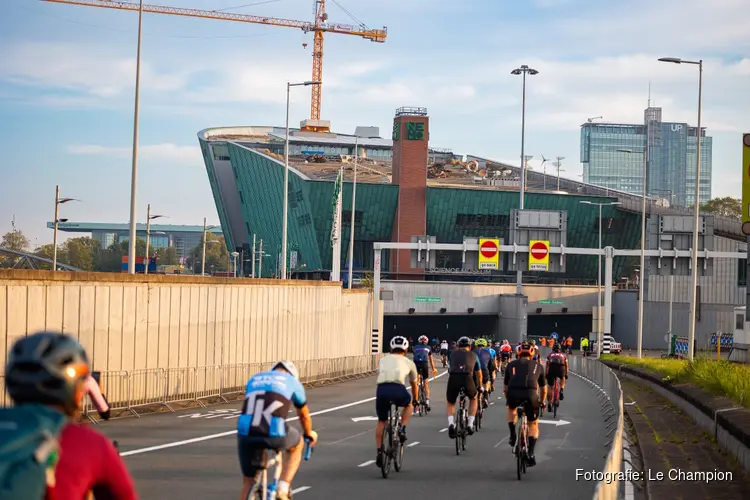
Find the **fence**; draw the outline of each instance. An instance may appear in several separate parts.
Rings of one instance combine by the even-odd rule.
[[[128,412],[137,417],[147,407],[163,407],[173,412],[176,404],[194,403],[204,407],[207,399],[228,401],[226,396],[243,392],[248,379],[254,374],[271,368],[272,362],[209,366],[108,371],[100,372],[100,385],[113,411]],[[295,361],[302,382],[313,386],[329,381],[351,378],[370,373],[377,369],[380,355],[362,355],[324,359]],[[4,407],[11,404],[6,394],[3,376],[0,376],[0,396]],[[85,401],[84,414],[94,421],[91,416],[95,413],[90,401]]]
[[[615,500],[620,497],[619,492],[619,480],[618,476],[621,472],[623,453],[623,425],[624,421],[622,392],[619,380],[615,374],[610,368],[596,360],[574,356],[569,356],[569,371],[578,376],[598,390],[598,398],[601,405],[605,423],[608,430],[607,437],[611,439],[607,444],[609,451],[606,457],[605,467],[597,478],[598,482],[594,496],[594,500]]]

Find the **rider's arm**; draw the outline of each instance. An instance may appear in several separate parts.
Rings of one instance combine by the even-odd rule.
[[[301,383],[295,380],[296,384],[297,385],[292,393],[291,400],[297,410],[297,412],[304,436],[313,436],[312,421],[306,399],[306,396],[304,388]]]
[[[101,457],[104,470],[104,477],[100,478],[101,482],[92,488],[94,496],[97,500],[137,500],[137,496],[133,480],[130,475],[124,462],[112,443],[108,439],[104,439],[104,456]]]
[[[540,372],[537,381],[540,391],[540,401],[545,401],[547,396],[547,391],[546,378],[544,374],[545,373]]]
[[[428,359],[429,359],[429,363],[432,371],[434,372],[435,370],[435,366],[434,361],[432,355],[430,355]]]
[[[409,380],[412,392],[413,398],[415,401],[419,393],[418,390],[418,374],[416,366],[413,361],[406,359],[410,364]]]
[[[477,379],[479,386],[479,387],[483,387],[482,369],[481,364],[479,357],[475,354],[476,363],[475,366],[475,371],[477,375]]]

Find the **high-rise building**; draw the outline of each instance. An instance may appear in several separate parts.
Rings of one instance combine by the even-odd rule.
[[[643,151],[648,148],[647,174],[647,196],[667,199],[671,205],[692,206],[695,200],[697,139],[698,135],[697,127],[691,127],[686,123],[662,122],[662,108],[650,107],[644,111],[644,125],[630,124],[586,123],[581,126],[581,158],[584,182],[634,194],[641,194],[643,189]],[[706,135],[706,129],[701,129],[701,171],[700,194],[701,204],[711,198],[712,150],[712,138]]]

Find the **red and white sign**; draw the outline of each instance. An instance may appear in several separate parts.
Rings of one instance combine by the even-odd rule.
[[[499,269],[499,245],[500,243],[498,239],[480,239],[479,244],[478,265],[479,269]]]
[[[537,240],[531,240],[529,243],[529,271],[548,271],[549,267],[549,241]]]

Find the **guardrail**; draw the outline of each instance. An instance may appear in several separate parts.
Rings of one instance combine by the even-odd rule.
[[[602,408],[605,423],[608,430],[607,435],[611,440],[605,445],[609,447],[604,468],[601,472],[595,474],[595,478],[598,482],[593,499],[598,500],[616,500],[619,496],[619,476],[621,472],[623,452],[623,425],[624,421],[622,392],[620,382],[613,370],[596,360],[579,356],[568,356],[570,373],[578,376],[598,390],[598,398]]]
[[[173,412],[176,404],[192,403],[205,407],[205,400],[212,398],[228,402],[227,395],[243,392],[248,379],[254,374],[271,368],[274,362],[186,367],[107,371],[100,372],[100,386],[113,411],[129,412],[138,418],[146,407],[163,407]],[[295,361],[299,371],[301,382],[313,386],[331,381],[352,378],[370,373],[377,369],[381,354]],[[4,377],[0,374],[0,403],[4,406],[10,406],[11,402],[5,391]],[[87,397],[82,413],[94,423],[96,411]]]

